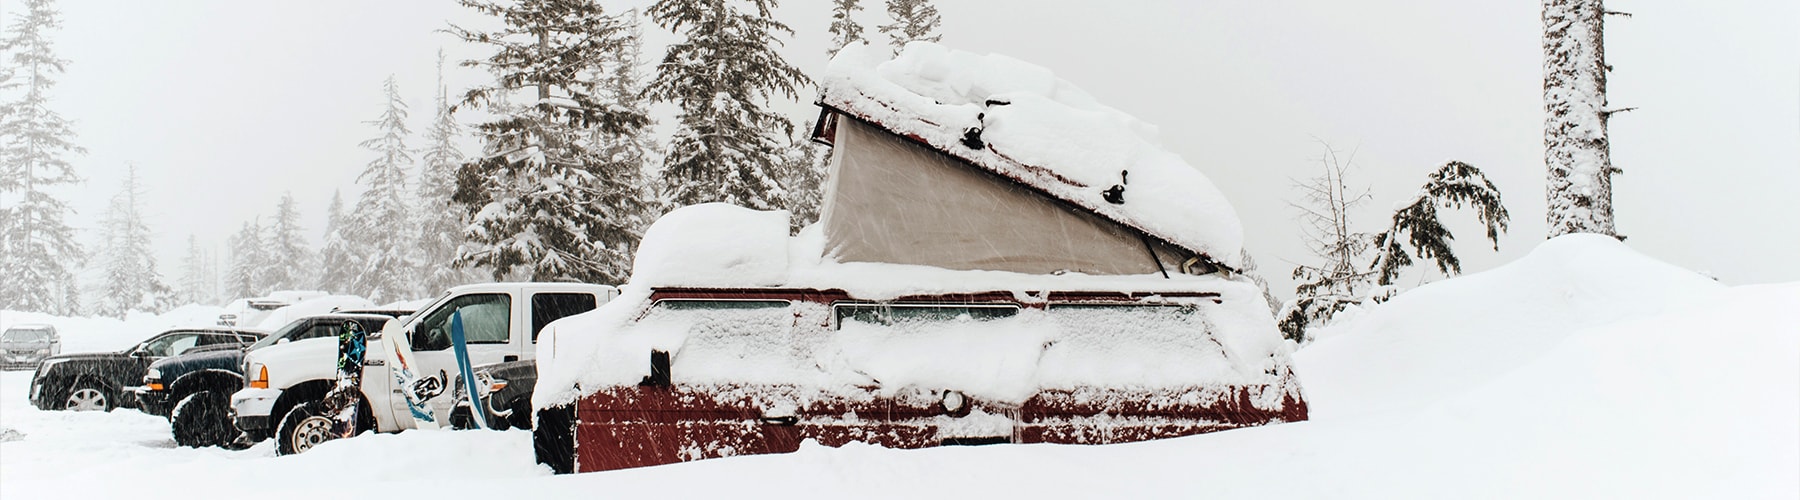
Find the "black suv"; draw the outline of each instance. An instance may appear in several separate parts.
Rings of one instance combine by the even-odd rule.
[[[36,407],[43,410],[109,410],[120,405],[122,389],[140,382],[149,365],[159,359],[196,350],[238,349],[262,339],[267,333],[260,331],[230,328],[182,328],[163,332],[131,348],[117,352],[83,353],[52,356],[44,359],[38,366],[30,383],[29,400]]]
[[[293,321],[246,348],[197,351],[163,359],[150,364],[142,379],[143,385],[129,388],[124,397],[128,406],[135,401],[141,411],[170,418],[173,437],[178,444],[191,447],[222,446],[249,441],[238,439],[241,434],[233,425],[229,404],[230,395],[245,385],[243,361],[245,352],[277,344],[314,338],[338,336],[346,321],[357,321],[365,331],[380,332],[388,320],[411,311],[377,311],[375,314],[339,313],[310,316]]]

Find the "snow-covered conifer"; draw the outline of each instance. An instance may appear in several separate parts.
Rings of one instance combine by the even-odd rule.
[[[317,283],[313,253],[302,236],[297,205],[291,193],[284,193],[277,207],[276,213],[269,229],[268,253],[269,257],[265,277],[270,288],[276,290],[313,288]]]
[[[791,137],[780,163],[783,185],[788,187],[789,196],[787,209],[792,213],[791,221],[792,229],[797,230],[818,220],[823,197],[822,188],[829,160],[829,150],[801,136]]]
[[[380,136],[361,142],[361,146],[375,153],[377,157],[368,164],[357,179],[366,188],[348,215],[343,228],[344,239],[352,243],[351,254],[356,256],[354,272],[350,277],[348,292],[381,302],[409,299],[416,295],[415,262],[416,247],[414,235],[408,226],[412,221],[409,217],[410,193],[407,189],[408,169],[414,158],[404,142],[410,133],[405,123],[408,113],[394,78],[390,76],[383,85],[387,103],[379,118],[365,123],[375,126]]]
[[[1404,204],[1393,214],[1389,228],[1372,239],[1377,256],[1371,268],[1378,273],[1377,284],[1391,285],[1402,268],[1413,264],[1413,258],[1403,249],[1402,241],[1408,242],[1419,258],[1433,259],[1439,271],[1448,276],[1461,273],[1460,262],[1450,244],[1454,237],[1438,218],[1438,207],[1461,208],[1466,205],[1477,210],[1477,217],[1486,229],[1486,236],[1498,251],[1498,235],[1505,231],[1510,217],[1503,205],[1498,188],[1477,168],[1459,161],[1450,161],[1428,176],[1428,181],[1412,199]]]
[[[141,190],[135,166],[129,166],[127,177],[120,192],[113,197],[102,226],[103,240],[102,253],[103,265],[101,281],[97,284],[98,300],[90,310],[95,313],[116,318],[124,318],[129,311],[160,313],[172,306],[175,299],[173,292],[163,281],[156,269],[156,260],[151,247],[151,232],[143,220]]]
[[[72,207],[51,193],[56,187],[81,181],[66,156],[85,152],[72,141],[76,135],[69,122],[52,109],[50,91],[55,82],[53,77],[63,72],[67,61],[55,56],[48,33],[61,25],[50,0],[29,0],[9,28],[10,35],[0,41],[0,49],[9,78],[0,79],[0,89],[7,93],[0,102],[0,284],[0,309],[27,310],[69,315],[79,308],[79,291],[73,271],[86,257],[65,219]]]
[[[264,271],[268,257],[259,220],[255,222],[245,222],[238,233],[230,238],[231,263],[225,278],[225,288],[227,293],[235,298],[261,297],[271,290],[265,287]]]
[[[864,28],[853,18],[856,12],[863,9],[859,0],[833,0],[832,21],[828,31],[834,35],[829,51],[829,55],[834,55],[844,47],[856,42],[865,40],[862,34]]]
[[[452,28],[465,41],[488,45],[496,52],[488,59],[466,63],[490,69],[498,84],[471,89],[462,104],[484,107],[499,118],[477,126],[485,145],[485,155],[462,166],[453,201],[473,211],[458,261],[486,269],[497,279],[512,277],[541,281],[564,279],[602,283],[621,283],[628,274],[631,253],[644,224],[645,205],[641,177],[642,159],[626,150],[614,156],[607,143],[627,144],[649,123],[641,107],[618,99],[624,93],[608,88],[607,76],[633,70],[635,55],[622,56],[620,51],[635,50],[631,19],[607,14],[598,3],[569,0],[504,5],[474,0],[465,0],[463,4],[504,21],[506,26],[494,32]],[[531,92],[531,105],[515,108],[502,105],[511,94]]]
[[[332,293],[349,293],[353,277],[361,268],[356,246],[347,238],[346,229],[348,216],[344,212],[341,191],[335,191],[327,211],[327,221],[320,253],[319,277],[319,287]]]
[[[931,4],[930,0],[887,0],[886,9],[893,23],[879,26],[880,32],[887,35],[896,51],[904,47],[906,43],[913,41],[938,42],[942,35],[935,33],[941,22],[937,9]]]
[[[419,173],[417,218],[420,280],[417,294],[434,295],[452,286],[479,281],[481,273],[456,263],[457,253],[466,239],[463,230],[467,225],[466,213],[453,205],[451,199],[455,189],[457,170],[466,158],[455,142],[463,133],[453,114],[450,99],[442,75],[444,56],[440,50],[436,107],[433,122],[426,132],[426,144]]]
[[[1602,0],[1544,0],[1542,9],[1544,62],[1545,158],[1548,169],[1548,237],[1571,233],[1594,233],[1617,237],[1613,214],[1611,175],[1621,172],[1611,165],[1607,124],[1610,115],[1621,110],[1608,109],[1606,90],[1608,66],[1604,57],[1603,22],[1606,11]]]
[[[197,236],[190,234],[187,250],[182,262],[183,269],[179,287],[178,299],[181,304],[200,304],[216,302],[215,288],[210,277],[210,257],[204,248],[200,246]]]
[[[1290,340],[1305,341],[1307,328],[1327,323],[1333,316],[1349,308],[1384,301],[1394,293],[1395,277],[1418,259],[1434,259],[1438,271],[1448,276],[1461,273],[1460,261],[1451,245],[1454,235],[1440,222],[1438,208],[1473,208],[1497,251],[1499,235],[1507,229],[1509,217],[1496,186],[1477,168],[1459,161],[1449,161],[1429,175],[1427,182],[1409,201],[1398,205],[1386,230],[1375,234],[1350,232],[1347,211],[1367,195],[1350,195],[1343,187],[1343,168],[1333,168],[1335,152],[1327,152],[1327,174],[1307,185],[1309,207],[1302,207],[1305,219],[1313,222],[1309,235],[1315,252],[1329,262],[1323,266],[1297,266],[1292,277],[1303,281],[1296,287],[1296,297],[1278,312],[1279,326]],[[1370,251],[1376,253],[1371,260],[1363,255]]]
[[[724,202],[761,210],[786,208],[788,193],[780,181],[779,163],[793,125],[788,119],[767,109],[767,100],[776,95],[796,98],[796,88],[811,83],[799,70],[786,62],[775,48],[782,43],[776,35],[792,31],[771,16],[774,0],[661,0],[650,7],[649,14],[659,24],[680,34],[684,39],[670,45],[647,92],[652,98],[677,105],[679,126],[668,148],[661,174],[667,199],[677,206],[711,202]]]

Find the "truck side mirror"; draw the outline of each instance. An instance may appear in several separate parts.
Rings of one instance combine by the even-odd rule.
[[[670,372],[670,356],[668,352],[659,350],[652,350],[650,356],[651,373],[640,382],[640,386],[651,387],[672,387]]]

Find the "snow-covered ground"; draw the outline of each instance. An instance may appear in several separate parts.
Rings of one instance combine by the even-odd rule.
[[[835,449],[808,445],[796,454],[734,458],[613,472],[554,477],[532,464],[528,432],[412,432],[329,442],[303,455],[275,458],[268,442],[244,451],[175,448],[164,420],[125,409],[102,415],[39,412],[24,402],[30,372],[0,373],[0,484],[0,498],[335,498],[381,494],[409,498],[553,498],[625,495],[767,497],[957,496],[1314,498],[1800,498],[1800,283],[1725,288],[1690,272],[1651,260],[1608,238],[1572,235],[1545,243],[1529,256],[1499,269],[1421,287],[1338,327],[1295,356],[1314,411],[1313,421],[1153,442],[1105,446],[1019,445],[899,451],[856,445]],[[50,318],[70,336],[102,344],[88,329],[120,328],[118,321]],[[155,324],[141,317],[124,325]]]

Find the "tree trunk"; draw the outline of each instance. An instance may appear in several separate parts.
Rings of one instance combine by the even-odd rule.
[[[1611,165],[1607,133],[1606,70],[1602,34],[1605,11],[1602,0],[1543,0],[1544,53],[1545,158],[1548,171],[1547,198],[1548,237],[1571,233],[1594,233],[1617,237],[1612,210],[1611,175],[1617,171]]]

